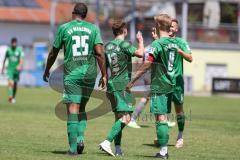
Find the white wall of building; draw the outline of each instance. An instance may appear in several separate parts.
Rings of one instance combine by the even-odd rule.
[[[208,50],[198,49],[194,49],[192,50],[193,56],[193,62],[189,63],[185,61],[184,66],[184,75],[188,77],[191,77],[192,81],[191,87],[193,92],[210,92],[212,86],[211,82],[213,77],[239,78],[240,78],[240,65],[239,61],[240,57],[240,51],[238,50],[234,51],[228,50]],[[184,83],[187,85],[187,82]]]

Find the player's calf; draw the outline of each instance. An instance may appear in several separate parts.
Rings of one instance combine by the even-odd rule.
[[[100,149],[101,150],[112,156],[115,156],[112,151],[111,146],[111,142],[114,140],[116,140],[116,138],[120,138],[120,139],[117,140],[121,142],[121,137],[118,137],[121,133],[124,127],[130,122],[131,118],[130,114],[128,113],[123,113],[125,114],[121,114],[120,119],[116,120],[116,121],[113,126],[106,139],[107,140],[105,140],[99,145]],[[120,147],[120,150],[118,149],[117,153],[122,155],[122,152],[119,143],[118,146],[119,149]],[[116,149],[117,151],[117,148]]]
[[[165,115],[157,115],[156,118],[156,129],[157,137],[160,148],[160,149],[159,153],[156,154],[156,158],[158,158],[167,159],[168,157],[168,146],[167,148],[169,138],[168,131],[169,133],[169,128],[167,122],[167,116]]]
[[[180,112],[182,113],[178,113],[177,116],[178,129],[178,133],[177,140],[175,147],[178,148],[182,148],[183,146],[183,134],[185,123],[185,117],[184,112]]]
[[[8,83],[8,99],[9,103],[12,103],[14,98],[13,97],[13,92],[14,82],[11,80],[9,80]]]

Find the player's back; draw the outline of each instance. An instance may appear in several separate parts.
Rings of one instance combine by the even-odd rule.
[[[176,40],[173,38],[167,37],[163,37],[155,41],[151,44],[156,47],[154,52],[156,52],[155,60],[153,65],[152,66],[152,72],[151,76],[152,82],[152,86],[156,87],[152,87],[152,91],[155,92],[163,93],[167,93],[172,91],[174,87],[176,82],[174,76],[175,78],[175,73],[174,62],[177,52],[176,48],[177,48]]]
[[[94,56],[94,45],[102,42],[100,35],[100,33],[96,26],[90,23],[83,20],[74,20],[64,24],[59,27],[56,39],[54,43],[54,47],[59,48],[63,47],[64,45],[64,74],[65,78],[67,77],[71,77],[71,79],[95,78],[97,73],[96,66],[96,60]]]
[[[129,47],[130,43],[124,40],[114,39],[116,40],[111,41],[110,43],[106,44],[105,49],[105,53],[107,60],[107,64],[111,71],[111,75],[109,79],[108,86],[109,89],[112,90],[121,90],[125,89],[126,86],[130,79],[129,74],[131,73],[130,69],[131,61],[131,55],[124,49],[127,49]]]

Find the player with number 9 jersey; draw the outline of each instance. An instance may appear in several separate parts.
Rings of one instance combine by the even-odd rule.
[[[153,56],[154,60],[154,64],[152,65],[151,84],[150,89],[151,87],[151,93],[154,94],[166,94],[173,91],[174,88],[176,84],[175,75],[175,68],[174,64],[177,50],[176,50],[178,47],[174,38],[168,37],[160,37],[162,38],[156,40],[152,42],[150,51],[148,52]]]
[[[97,67],[96,60],[94,56],[94,45],[103,43],[101,38],[99,29],[93,24],[83,20],[74,20],[60,26],[58,29],[56,38],[54,42],[54,47],[60,49],[64,46],[64,89],[65,89],[63,97],[65,103],[72,102],[79,103],[82,95],[81,91],[78,87],[84,87],[93,88],[94,86],[97,74]]]

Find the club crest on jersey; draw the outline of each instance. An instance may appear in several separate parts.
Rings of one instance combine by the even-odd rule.
[[[19,56],[20,54],[20,52],[18,50],[16,53],[16,56]]]

